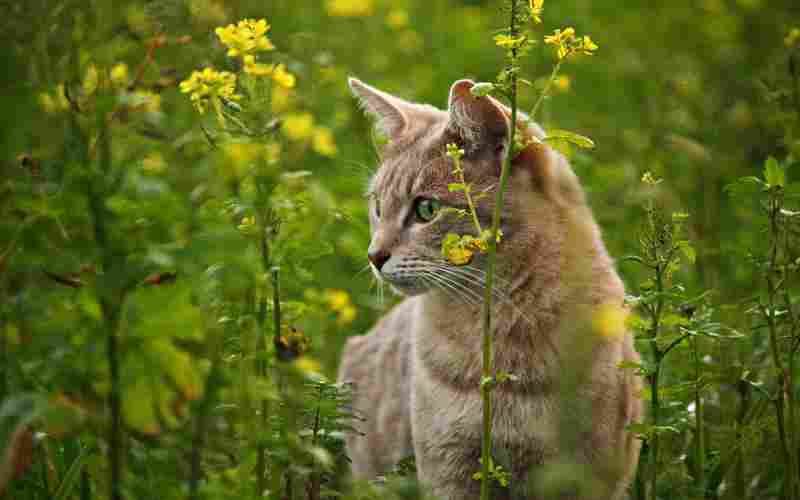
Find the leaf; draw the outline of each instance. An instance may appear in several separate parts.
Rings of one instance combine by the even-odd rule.
[[[570,131],[559,129],[549,130],[547,137],[544,138],[544,141],[548,142],[552,140],[564,140],[579,147],[587,149],[593,149],[595,145],[594,141],[587,137]]]
[[[81,448],[78,455],[72,463],[63,478],[52,500],[66,500],[70,497],[75,484],[85,460],[85,452],[83,448]]]
[[[489,95],[493,92],[495,88],[494,84],[487,82],[481,82],[474,85],[470,90],[471,94],[476,97],[484,97]]]
[[[696,261],[696,251],[691,245],[689,241],[684,240],[678,242],[678,246],[685,256],[690,263],[694,264]]]
[[[452,192],[464,191],[466,187],[463,183],[451,183],[449,184],[448,185],[448,189],[451,193]]]
[[[734,182],[729,184],[724,187],[724,191],[735,197],[742,196],[751,195],[761,190],[765,187],[765,183],[760,178],[753,176],[737,178]]]
[[[770,156],[765,162],[764,169],[764,177],[767,183],[772,186],[784,187],[786,183],[785,180],[785,171],[775,158]]]

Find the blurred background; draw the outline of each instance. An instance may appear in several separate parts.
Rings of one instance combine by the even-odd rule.
[[[257,486],[250,472],[264,468],[272,499],[292,473],[297,479],[292,498],[369,498],[368,488],[354,492],[340,484],[333,470],[342,466],[339,428],[318,439],[314,419],[328,395],[345,338],[364,333],[398,298],[380,294],[365,266],[369,233],[364,186],[379,160],[371,121],[361,113],[345,82],[349,75],[407,99],[445,107],[449,86],[460,77],[492,82],[505,61],[492,39],[509,17],[504,3],[475,0],[152,0],[3,0],[0,114],[0,443],[6,451],[0,485],[7,499],[50,498],[66,487],[60,498],[107,498],[110,489],[127,498],[247,498]],[[618,259],[641,252],[639,234],[648,201],[666,213],[686,212],[686,235],[697,255],[674,272],[690,296],[709,290],[713,319],[747,333],[745,340],[704,345],[708,471],[717,474],[710,496],[725,498],[779,498],[784,470],[771,466],[777,444],[775,415],[768,409],[747,422],[737,417],[756,396],[741,380],[772,382],[766,337],[746,311],[761,279],[752,257],[766,246],[766,221],[755,196],[734,199],[722,188],[742,176],[760,176],[768,155],[786,165],[789,182],[797,176],[800,63],[800,3],[793,0],[717,0],[657,2],[627,0],[546,0],[542,24],[532,28],[538,38],[569,25],[599,44],[596,55],[566,62],[538,118],[545,128],[569,129],[594,139],[595,150],[565,150],[585,187],[612,256]],[[262,123],[267,133],[227,135],[213,113],[199,114],[178,84],[203,67],[240,71],[213,30],[245,18],[268,19],[273,62],[282,62],[296,80],[292,86],[273,85],[248,102],[247,124]],[[692,498],[693,400],[679,385],[690,377],[690,353],[679,353],[664,377],[679,388],[668,394],[664,420],[674,426],[660,452],[662,498]],[[539,43],[524,60],[520,109],[530,110],[556,59],[551,48]],[[647,278],[646,269],[621,259],[618,267],[632,295]],[[111,387],[116,387],[122,401],[118,444],[109,438]],[[278,331],[272,326],[273,267],[278,267],[283,316]],[[289,349],[295,373],[271,376],[283,349]],[[268,260],[250,225],[271,233]],[[109,484],[110,457],[117,454],[119,491]],[[249,427],[264,418],[272,428],[260,434]],[[723,448],[739,450],[720,470]],[[662,182],[647,186],[640,180],[647,171]],[[259,191],[259,178],[275,189],[268,197]],[[267,203],[272,219],[256,216]],[[286,345],[271,344],[276,333]]]

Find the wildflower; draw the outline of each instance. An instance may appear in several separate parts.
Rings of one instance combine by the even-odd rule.
[[[294,75],[287,71],[283,64],[278,64],[275,68],[273,74],[273,80],[279,85],[286,88],[293,88],[296,83],[296,79]]]
[[[323,298],[331,310],[337,313],[337,324],[343,326],[350,323],[355,319],[357,312],[351,301],[349,294],[346,291],[337,289],[333,289],[329,290],[326,290]]]
[[[313,125],[313,116],[309,113],[294,113],[286,116],[283,122],[282,129],[285,135],[291,140],[300,141],[307,139],[312,136],[314,128]]]
[[[359,17],[371,15],[374,7],[373,0],[327,0],[326,5],[326,10],[330,16],[339,17]]]
[[[265,153],[263,146],[261,144],[249,142],[228,142],[223,148],[226,158],[236,165],[246,165],[251,163]]]
[[[255,56],[249,54],[244,56],[243,60],[244,64],[244,70],[245,72],[254,76],[269,76],[273,74],[274,69],[274,65],[270,64],[257,63],[255,60]]]
[[[252,19],[244,19],[236,25],[232,24],[225,27],[218,27],[215,31],[221,42],[228,47],[227,55],[231,57],[242,56],[258,51],[265,51],[274,50],[274,46],[265,34],[270,30],[270,26],[265,19],[256,20]]]
[[[56,88],[53,96],[47,92],[43,92],[39,94],[38,99],[39,104],[43,111],[47,113],[55,113],[53,112],[68,110],[70,106],[69,102],[66,97],[63,83],[59,84]]]
[[[314,359],[306,356],[302,356],[294,361],[295,367],[307,375],[321,375],[321,364]]]
[[[274,341],[274,343],[279,359],[283,361],[297,360],[299,362],[310,347],[310,339],[301,331],[292,326],[284,325],[281,329],[281,333]]]
[[[190,94],[191,100],[199,113],[203,114],[207,110],[209,103],[214,107],[218,106],[218,99],[239,100],[242,96],[235,94],[236,80],[236,75],[226,71],[219,72],[207,67],[200,71],[194,71],[190,77],[180,83],[180,90],[184,93]]]
[[[408,12],[402,9],[393,9],[386,17],[386,24],[390,27],[397,30],[407,27],[409,23],[409,19]]]
[[[546,44],[557,46],[557,54],[559,61],[575,55],[591,55],[599,48],[589,36],[585,35],[581,37],[576,36],[574,28],[570,27],[563,30],[558,29],[554,31],[553,35],[545,36],[544,40]]]
[[[119,63],[113,67],[110,71],[110,77],[111,83],[115,86],[119,87],[123,87],[127,85],[129,77],[129,72],[127,64],[123,63]]]
[[[800,28],[795,27],[791,29],[784,39],[785,47],[792,48],[796,46],[800,45]]]
[[[610,339],[614,339],[621,338],[626,333],[626,322],[628,314],[626,310],[620,305],[610,303],[606,303],[596,307],[592,315],[592,329],[595,334]]]
[[[571,86],[571,80],[569,76],[565,75],[559,75],[553,82],[554,87],[561,92],[568,92]]]
[[[540,24],[542,23],[541,15],[543,11],[543,6],[544,0],[529,0],[529,5],[531,16],[535,23]]]
[[[315,127],[312,139],[312,146],[314,150],[322,156],[333,157],[337,155],[337,149],[332,132],[328,127]]]

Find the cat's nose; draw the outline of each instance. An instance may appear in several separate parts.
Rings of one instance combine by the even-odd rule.
[[[371,263],[380,271],[383,266],[389,259],[391,255],[388,251],[382,250],[368,252],[368,257]]]

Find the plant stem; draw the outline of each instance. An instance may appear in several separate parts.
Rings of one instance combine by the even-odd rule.
[[[696,474],[695,481],[701,493],[701,498],[705,497],[705,452],[703,412],[703,405],[700,382],[700,366],[699,341],[698,335],[692,339],[693,355],[693,359],[695,370],[695,412],[696,426],[695,431],[696,437],[695,460]]]
[[[533,107],[528,118],[532,120],[535,119],[536,114],[538,111],[545,98],[549,93],[552,86],[564,60],[565,59],[559,59],[557,63],[555,64],[547,81],[543,89]]]
[[[660,374],[664,353],[659,349],[657,341],[660,333],[660,321],[664,305],[663,290],[664,286],[663,277],[663,268],[661,264],[657,264],[655,268],[656,276],[656,289],[658,296],[656,307],[651,309],[652,326],[651,345],[654,361],[654,368],[650,376],[651,404],[651,410],[652,426],[658,427],[660,419],[660,403],[659,384]],[[652,432],[649,445],[650,499],[657,500],[658,461],[659,441],[658,428]]]
[[[495,199],[495,205],[487,258],[486,284],[484,297],[482,339],[482,380],[493,377],[494,371],[492,320],[492,294],[496,269],[497,235],[499,230],[505,189],[507,184],[514,152],[515,136],[517,125],[517,78],[516,73],[517,49],[512,49],[510,60],[512,66],[510,95],[511,115],[509,135]],[[482,443],[481,455],[482,463],[482,472],[480,500],[488,500],[490,483],[489,468],[491,461],[492,433],[492,405],[491,396],[492,384],[481,383],[481,390],[483,401]],[[509,31],[512,38],[517,35],[516,23],[518,0],[511,0]]]

